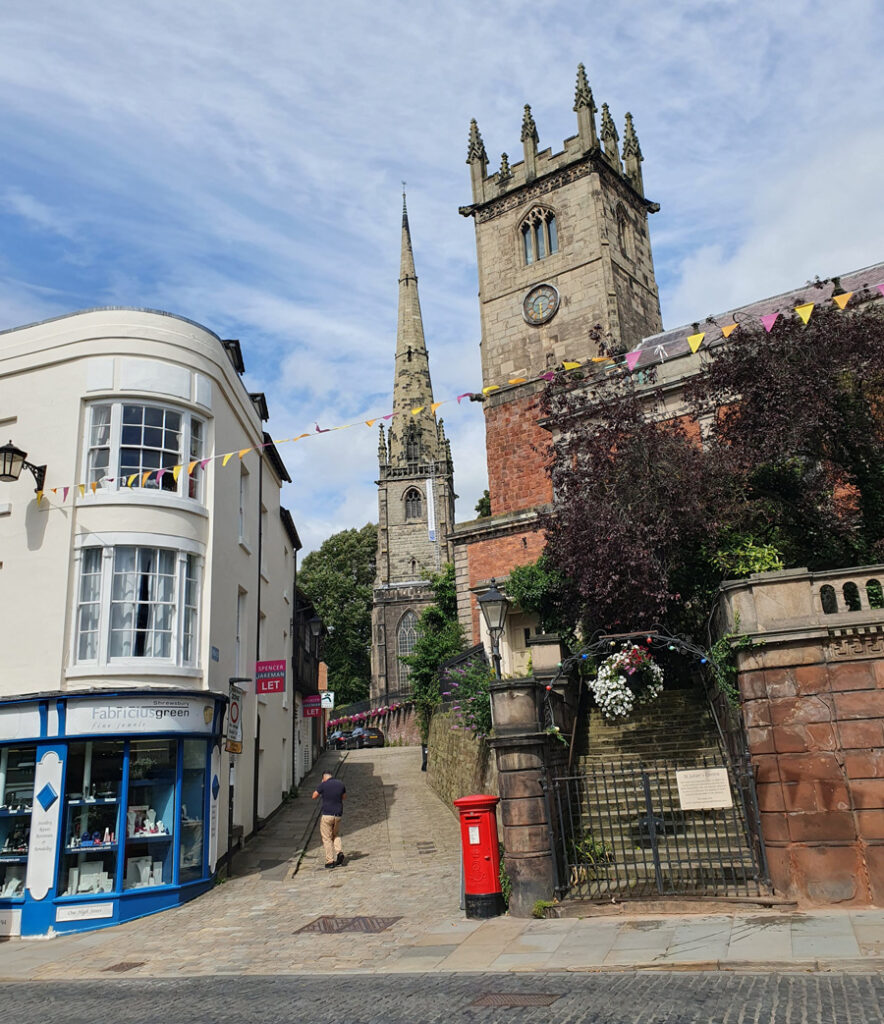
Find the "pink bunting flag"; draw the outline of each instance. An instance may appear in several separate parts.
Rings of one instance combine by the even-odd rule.
[[[884,296],[884,281],[876,286],[879,291],[881,292],[882,296]]]
[[[206,466],[212,461],[211,458],[206,458],[202,460],[201,460],[200,464],[201,470],[205,470]]]
[[[778,312],[762,315],[760,318],[766,332],[769,334],[779,316]]]
[[[66,487],[63,487],[63,502],[67,500],[68,494],[70,489],[68,486],[64,486]]]
[[[460,404],[463,398],[467,398],[470,396],[471,392],[467,392],[461,394],[457,396],[457,400],[458,404]]]
[[[157,488],[161,487],[161,482],[163,477],[168,470],[164,468],[157,472]]]
[[[540,379],[550,382],[554,380],[556,375],[554,371],[548,371],[540,375]]]
[[[385,421],[388,420],[392,419],[394,414],[390,413],[382,417]]]
[[[634,370],[641,356],[641,350],[635,350],[626,354],[625,359],[627,365],[630,371]]]
[[[318,423],[316,423],[315,426],[315,433],[319,433],[320,434],[324,432],[329,432],[330,428],[323,429],[319,427]]]

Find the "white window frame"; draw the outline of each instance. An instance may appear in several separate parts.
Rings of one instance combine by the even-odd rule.
[[[103,492],[131,492],[169,497],[176,497],[201,504],[205,503],[205,472],[196,465],[192,474],[187,474],[190,462],[201,462],[206,456],[208,426],[206,419],[183,406],[136,397],[116,397],[112,399],[90,402],[86,407],[86,420],[83,475],[88,487],[95,481]],[[143,488],[140,474],[132,481],[131,489],[127,485],[128,474],[122,474],[120,461],[122,447],[136,447],[122,444],[123,406],[156,409],[181,416],[178,453],[174,465],[182,465],[175,488],[169,488],[165,482],[173,480],[171,465],[164,474],[161,488],[157,487],[155,472]],[[98,410],[110,409],[110,419],[105,443],[93,444]],[[97,478],[92,467],[92,452],[108,449],[107,474]]]
[[[174,670],[198,671],[200,667],[202,596],[204,577],[204,551],[201,545],[181,538],[152,534],[102,534],[98,544],[94,533],[76,537],[73,612],[71,635],[71,664],[75,670],[101,669],[111,671],[138,669],[142,671],[158,667]],[[110,653],[112,595],[115,552],[122,547],[146,548],[173,551],[175,555],[175,576],[170,658],[141,656],[112,657]],[[84,551],[98,549],[101,553],[98,602],[97,650],[94,658],[80,658],[80,599]],[[188,608],[185,604],[188,564],[192,567],[195,580],[195,600],[191,636],[192,657],[184,658],[185,624]]]

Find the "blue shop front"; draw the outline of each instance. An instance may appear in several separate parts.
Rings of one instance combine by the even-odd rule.
[[[201,894],[212,884],[218,853],[221,735],[227,696],[204,691],[166,690],[51,694],[0,700],[0,935],[36,936],[81,931],[116,924],[176,906]]]

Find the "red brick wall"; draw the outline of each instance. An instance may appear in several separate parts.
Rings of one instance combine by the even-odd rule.
[[[552,488],[546,469],[547,455],[550,439],[550,433],[538,424],[539,408],[539,395],[533,394],[486,408],[486,453],[492,514],[515,511],[534,507],[552,501]]]
[[[535,562],[543,551],[544,543],[543,533],[538,530],[530,530],[475,541],[468,546],[469,562],[469,584],[471,588],[481,582],[494,577],[504,580],[513,567]],[[471,605],[474,643],[479,642],[479,612],[475,594],[471,598]]]
[[[884,906],[884,661],[858,660],[761,669],[740,674],[740,686],[752,760],[756,768],[759,806],[772,879],[777,890],[811,904],[851,903]]]

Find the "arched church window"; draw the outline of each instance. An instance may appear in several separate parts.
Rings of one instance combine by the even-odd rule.
[[[552,211],[539,208],[534,208],[527,216],[520,226],[522,241],[524,261],[528,265],[549,255],[558,252],[558,236],[556,218]]]
[[[421,518],[422,512],[422,496],[420,491],[416,488],[410,488],[405,495],[405,513],[406,519],[417,519]]]
[[[418,462],[420,458],[420,446],[418,436],[414,433],[409,433],[406,439],[406,460],[409,462]]]
[[[398,657],[401,658],[412,653],[420,633],[417,628],[418,619],[413,611],[409,610],[403,615],[398,628],[397,639]],[[398,674],[400,692],[404,691],[408,685],[410,670],[400,659]]]
[[[618,244],[621,251],[625,256],[631,260],[635,258],[634,251],[634,243],[632,227],[623,205],[619,203],[616,213]]]

